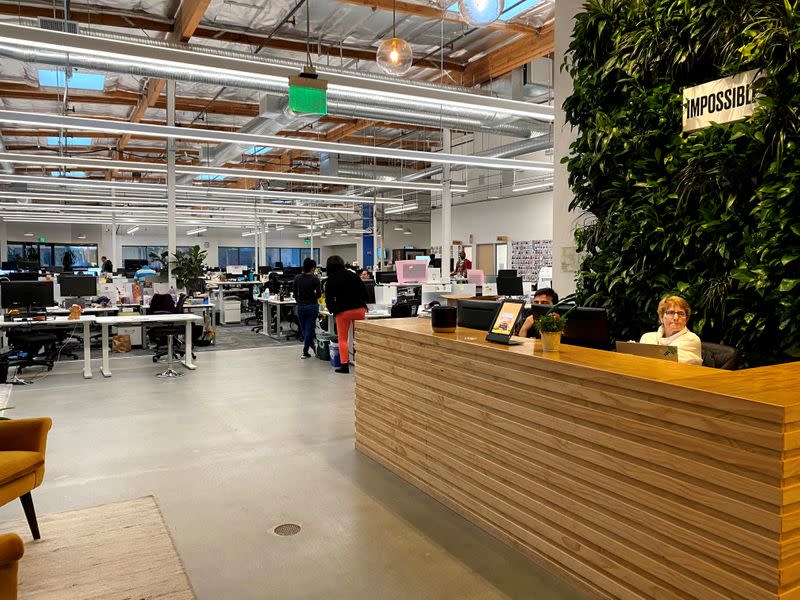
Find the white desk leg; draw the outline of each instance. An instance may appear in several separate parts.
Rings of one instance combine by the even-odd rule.
[[[91,363],[91,357],[90,322],[83,322],[83,336],[84,340],[83,344],[84,350],[84,378],[92,378]]]
[[[183,363],[186,368],[192,370],[196,370],[196,365],[192,361],[192,322],[188,320],[185,324],[185,340],[184,349],[185,351]]]
[[[111,377],[111,374],[109,362],[109,351],[108,347],[109,333],[109,324],[102,324],[101,328],[102,356],[102,361],[101,372],[104,377]]]
[[[224,298],[224,289],[221,285],[218,289],[219,289],[218,296],[219,298],[220,324],[225,325],[226,323],[225,314],[224,309],[225,311]]]
[[[268,310],[269,304],[266,302],[262,302],[262,334],[269,336],[269,331],[268,326],[269,328]]]

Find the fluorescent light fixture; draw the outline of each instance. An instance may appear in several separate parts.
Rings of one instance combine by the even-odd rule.
[[[244,232],[242,233],[242,237],[246,237],[255,236],[257,232],[253,231],[249,231],[251,232]]]
[[[84,234],[80,234],[76,237],[81,240],[84,240],[88,237]]]
[[[24,233],[24,236],[27,237],[33,237],[34,235],[34,233],[30,232]]]
[[[240,87],[259,89],[266,80],[287,86],[287,78],[297,74],[298,66],[294,63],[282,63],[263,57],[234,57],[217,55],[190,49],[153,46],[128,36],[124,39],[106,39],[4,23],[0,23],[0,38],[3,42],[24,49],[40,48],[56,52],[66,60],[85,57],[110,63],[121,63],[134,67],[151,67],[155,65],[188,72],[201,72],[211,77],[222,75],[234,75],[244,83]],[[490,111],[522,117],[553,121],[553,107],[533,104],[489,96],[480,96],[460,89],[443,86],[427,87],[404,79],[374,76],[367,78],[357,71],[328,70],[324,65],[317,65],[317,73],[329,82],[328,91],[341,89],[367,97],[373,95],[404,98],[420,103],[462,107],[474,110]],[[251,145],[265,145],[263,141],[256,141]]]
[[[512,190],[513,192],[536,191],[543,191],[549,189],[553,187],[553,183],[552,182],[548,183],[539,183],[523,184],[518,187],[513,187]]]
[[[252,134],[135,123],[78,117],[0,110],[0,122],[37,127],[51,127],[136,135],[159,138],[180,139],[186,141],[239,144],[252,146],[262,144],[285,149],[372,157],[455,165],[503,170],[534,171],[553,172],[553,163],[454,154],[367,146],[355,144],[276,136],[256,135]],[[9,26],[0,23],[0,40],[3,28]],[[481,97],[483,101],[491,97]]]
[[[418,209],[418,203],[415,202],[401,206],[388,208],[383,212],[386,214],[396,214],[408,212],[413,211]]]
[[[441,182],[429,180],[409,181],[397,181],[390,177],[381,176],[376,179],[330,176],[299,173],[283,173],[241,168],[214,167],[195,165],[177,165],[175,169],[177,174],[201,175],[206,174],[220,175],[226,178],[244,177],[254,179],[290,182],[299,182],[360,187],[372,187],[394,189],[441,191],[442,187]],[[5,152],[0,152],[0,161],[29,165],[60,165],[88,169],[107,170],[111,169],[157,173],[167,173],[166,163],[156,163],[133,161],[120,161],[70,156],[46,155]],[[468,186],[461,184],[450,186],[453,191],[466,191]],[[66,138],[70,140],[83,138]]]
[[[69,171],[65,172],[57,171],[53,171],[49,173],[53,177],[86,177],[86,173],[83,171]]]
[[[69,88],[100,91],[104,89],[105,78],[105,74],[85,73],[86,72],[73,71],[68,78],[65,78],[65,72],[61,70],[42,69],[38,69],[39,86],[44,87],[64,87],[66,81]]]
[[[404,230],[403,226],[398,223],[399,224],[395,225],[393,229],[396,231],[402,231]]]
[[[334,218],[328,218],[330,219],[325,219],[317,221],[316,220],[316,225],[318,226],[322,226],[335,223],[338,221]]]
[[[207,227],[201,227],[199,228],[193,229],[186,232],[186,235],[190,235],[199,234],[207,231]]]
[[[139,230],[140,228],[139,226],[135,226],[127,230],[127,234],[132,234]]]
[[[276,226],[275,230],[277,231],[281,231],[285,229],[285,227],[283,226]]]
[[[406,235],[411,235],[412,233],[412,232],[409,228],[405,228],[403,231],[403,234]]]

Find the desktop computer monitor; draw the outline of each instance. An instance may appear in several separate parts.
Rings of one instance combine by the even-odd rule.
[[[375,271],[375,277],[376,283],[381,284],[385,284],[394,283],[398,281],[397,271]]]
[[[457,326],[464,327],[485,331],[489,331],[500,303],[496,301],[472,300],[462,300],[458,302],[457,311]]]
[[[397,282],[402,284],[409,283],[423,283],[427,282],[427,260],[401,260],[395,262],[397,277]]]
[[[26,260],[20,260],[16,262],[19,269],[26,270],[30,272],[38,272],[39,268],[40,268],[40,264],[38,260],[34,261]]]
[[[562,335],[562,342],[566,344],[606,350],[610,349],[611,342],[606,309],[602,308],[563,306],[556,306],[556,311],[567,318],[565,330]],[[530,309],[534,315],[544,315],[551,309],[552,305],[543,305],[533,304]],[[566,313],[574,308],[568,315]]]
[[[39,275],[37,272],[11,272],[6,275],[7,278],[12,281],[38,281]]]
[[[18,267],[18,266],[16,261],[2,261],[1,266],[2,270],[7,271],[16,271]]]
[[[9,281],[7,282],[0,282],[0,306],[4,309],[15,307],[29,309],[32,307],[43,307],[55,305],[53,286],[52,282],[28,281]]]
[[[145,266],[148,266],[148,260],[144,259],[124,259],[123,263],[124,271],[127,272],[134,272]]]
[[[497,289],[497,294],[501,296],[520,296],[524,295],[523,286],[523,279],[521,276],[517,277],[500,277],[498,276],[496,281]]]
[[[270,273],[271,269],[271,267],[267,266],[259,266],[258,269],[258,273],[261,275],[265,275]]]
[[[517,269],[500,269],[497,274],[497,278],[513,278],[517,277]]]
[[[62,297],[97,297],[97,279],[92,276],[88,276],[62,275],[59,280],[60,286],[60,293]]]
[[[280,261],[276,261],[274,267],[274,268],[278,270],[283,269],[283,263]]]

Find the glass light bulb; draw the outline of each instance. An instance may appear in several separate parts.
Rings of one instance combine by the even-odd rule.
[[[409,71],[413,62],[413,51],[411,45],[401,38],[390,38],[383,41],[378,48],[376,55],[376,60],[380,68],[388,74],[397,76],[402,75]]]
[[[497,20],[504,10],[504,0],[458,0],[458,9],[461,16],[468,24],[477,27],[485,26]]]

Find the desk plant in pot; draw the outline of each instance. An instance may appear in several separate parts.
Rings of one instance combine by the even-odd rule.
[[[186,251],[179,251],[174,254],[174,262],[173,273],[179,288],[184,288],[189,296],[200,290],[200,278],[202,277],[204,269],[204,261],[208,252],[201,249],[198,244]]]
[[[536,321],[535,325],[541,336],[542,347],[544,351],[559,351],[560,347],[561,337],[566,325],[566,318],[561,316],[553,307],[550,311]]]

